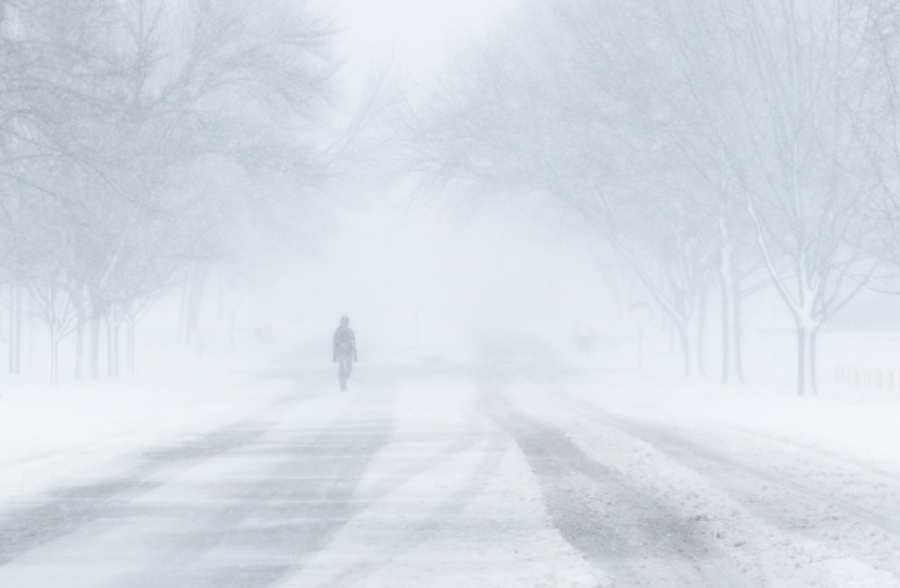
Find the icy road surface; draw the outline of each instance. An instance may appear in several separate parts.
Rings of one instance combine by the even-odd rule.
[[[325,381],[288,395],[228,427],[141,451],[113,476],[3,503],[0,513],[0,586],[21,588],[104,587],[423,587],[427,586],[568,587],[798,587],[873,588],[900,587],[900,479],[896,470],[776,435],[749,417],[743,427],[711,414],[702,422],[649,410],[608,376],[540,373],[499,376],[361,371],[346,394]]]

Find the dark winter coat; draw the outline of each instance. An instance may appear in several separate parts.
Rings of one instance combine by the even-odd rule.
[[[333,347],[333,359],[346,358],[352,357],[355,362],[357,353],[356,351],[355,336],[353,330],[346,326],[341,326],[334,332]]]

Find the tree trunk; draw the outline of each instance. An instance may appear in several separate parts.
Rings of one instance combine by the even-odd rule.
[[[733,356],[735,374],[739,383],[744,384],[742,356],[742,331],[741,304],[743,297],[740,285],[740,281],[736,280],[733,285],[732,310],[732,321],[731,326],[733,346]]]
[[[79,299],[75,302],[76,314],[76,334],[75,375],[75,380],[81,380],[83,377],[84,351],[84,347],[85,329],[87,320],[86,315],[84,301]]]
[[[200,318],[200,312],[203,296],[204,287],[209,273],[208,268],[196,268],[190,279],[187,302],[186,329],[186,344],[190,345],[194,344],[195,335],[199,328]]]
[[[107,375],[111,377],[115,377],[119,375],[119,367],[118,363],[119,359],[118,338],[119,326],[114,318],[106,314],[104,320],[106,326],[107,342]]]
[[[706,297],[702,296],[698,299],[696,325],[696,340],[695,344],[696,350],[696,358],[698,373],[701,376],[706,376],[705,365],[705,359],[706,351],[705,347],[706,323]]]
[[[15,374],[14,365],[15,333],[14,327],[15,321],[15,287],[13,281],[10,284],[9,298],[10,302],[9,307],[10,311],[9,320],[9,329],[8,366],[8,370],[10,374]]]
[[[177,343],[183,343],[189,346],[190,342],[187,338],[187,303],[190,278],[186,278],[182,287],[179,311],[179,322]]]
[[[236,313],[232,312],[230,318],[230,350],[233,355],[235,348],[235,333],[236,317]]]
[[[75,360],[76,364],[75,369],[75,380],[81,380],[83,377],[84,351],[85,325],[86,321],[82,313],[79,313],[76,319],[76,351]]]
[[[734,278],[730,268],[725,268],[723,263],[720,275],[721,301],[722,367],[721,383],[726,384],[734,379],[743,384],[741,332],[741,324],[740,307],[742,294],[740,290],[740,283]]]
[[[815,359],[816,345],[815,346],[818,325],[809,326],[798,322],[797,331],[797,366],[798,370],[797,389],[798,395],[804,395],[808,392],[814,395],[817,394],[816,367]]]
[[[51,386],[55,388],[58,384],[58,356],[59,338],[55,329],[51,329],[50,336],[51,343],[50,356],[50,370]]]
[[[135,323],[133,319],[126,322],[126,337],[127,369],[129,374],[135,373]]]
[[[731,246],[725,245],[721,250],[719,273],[721,308],[722,361],[721,382],[727,384],[734,373],[734,360],[735,350],[732,344],[733,332],[734,295],[735,291],[733,287],[732,257]]]
[[[734,351],[731,344],[733,335],[731,331],[732,307],[731,289],[725,279],[720,282],[721,288],[721,320],[722,352],[721,383],[725,384],[729,383],[732,372],[732,360]]]
[[[683,376],[686,378],[690,376],[691,372],[691,353],[690,346],[689,325],[685,322],[680,322],[673,321],[673,323],[677,329],[683,356]]]
[[[112,336],[112,340],[111,344],[112,348],[112,375],[117,378],[120,374],[120,363],[119,365],[120,354],[119,343],[120,321],[113,320],[111,322]]]
[[[10,309],[9,332],[9,374],[20,374],[21,340],[22,322],[21,299],[21,292],[16,282],[14,280],[10,285]]]
[[[22,289],[16,284],[16,305],[15,328],[15,348],[14,367],[16,375],[21,373],[22,346],[22,338],[24,318],[24,313],[22,299]]]
[[[107,374],[106,372],[107,377],[112,376],[112,342],[110,322],[108,315],[106,313],[103,318],[103,322],[105,327],[107,347],[106,349],[107,353]]]
[[[29,311],[28,316],[28,349],[27,368],[30,372],[33,366],[34,348],[35,318]],[[25,314],[24,309],[20,311],[24,316]],[[20,294],[20,301],[21,299],[21,292]]]
[[[91,377],[95,380],[99,379],[100,336],[102,315],[102,309],[97,302],[92,303],[91,324]]]
[[[677,328],[671,319],[667,320],[665,313],[661,322],[664,326],[664,330],[667,332],[668,338],[668,354],[673,355],[676,351],[676,340]]]

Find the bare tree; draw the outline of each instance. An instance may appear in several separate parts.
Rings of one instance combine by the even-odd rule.
[[[232,243],[242,240],[235,232],[262,231],[258,224],[301,223],[292,202],[314,181],[321,114],[331,95],[329,80],[335,69],[329,53],[330,31],[297,4],[270,1],[250,7],[240,2],[153,0],[9,0],[5,3],[2,44],[12,74],[3,77],[0,99],[0,146],[7,156],[0,163],[14,196],[2,201],[8,237],[4,238],[9,279],[31,263],[27,244],[17,236],[32,231],[27,222],[49,223],[68,239],[54,254],[67,265],[52,282],[68,294],[77,337],[76,374],[81,375],[85,336],[89,333],[91,374],[98,378],[102,322],[107,323],[108,370],[117,374],[118,332],[123,321],[128,324],[129,365],[133,366],[134,325],[148,303],[171,289],[197,260],[213,263],[234,254]],[[291,186],[291,200],[268,205],[268,214],[233,222],[253,183],[272,179]],[[228,195],[195,189],[197,183],[221,173],[222,169],[240,169],[248,187]],[[18,200],[31,198],[36,215],[22,217]],[[30,289],[47,303],[46,287]]]
[[[689,180],[673,129],[672,83],[659,42],[659,26],[646,26],[647,12],[626,2],[607,0],[603,2],[551,3],[541,6],[499,36],[440,90],[435,102],[414,129],[417,167],[433,178],[474,182],[492,191],[522,195],[538,191],[557,205],[580,216],[598,237],[609,242],[628,263],[676,327],[681,341],[686,376],[694,365],[703,373],[702,335],[706,301],[717,270],[711,243],[718,229]]]
[[[816,336],[821,325],[865,284],[876,262],[858,245],[871,226],[863,210],[875,187],[866,153],[865,127],[858,120],[872,113],[871,106],[882,99],[867,83],[870,66],[865,54],[873,12],[871,3],[863,1],[808,2],[804,0],[773,2],[744,0],[740,17],[727,24],[736,57],[730,64],[742,101],[736,114],[748,121],[744,138],[750,157],[735,160],[735,170],[747,194],[747,204],[765,266],[775,287],[795,320],[797,337],[797,393],[816,392]]]
[[[876,187],[867,134],[878,127],[878,109],[891,95],[870,79],[880,67],[870,49],[885,22],[896,22],[895,6],[866,0],[742,0],[738,2],[658,1],[642,5],[616,0],[597,2],[546,2],[522,22],[513,24],[442,88],[420,134],[421,168],[433,177],[453,177],[505,187],[537,188],[584,215],[627,258],[686,339],[687,322],[701,319],[712,276],[718,274],[722,312],[723,381],[740,370],[740,303],[747,278],[761,265],[795,319],[797,335],[798,392],[815,391],[815,340],[819,327],[865,284],[876,262],[861,245],[872,225],[864,211]]]

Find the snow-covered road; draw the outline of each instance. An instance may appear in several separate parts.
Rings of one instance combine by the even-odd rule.
[[[747,416],[748,407],[732,401],[700,415],[689,407],[716,404],[684,393],[670,406],[651,393],[629,389],[612,375],[571,373],[492,374],[362,370],[347,394],[324,383],[278,397],[229,425],[141,450],[103,479],[68,483],[51,491],[4,503],[0,512],[0,587],[252,587],[375,586],[716,587],[770,586],[784,588],[815,586],[883,588],[900,586],[900,473],[884,462],[834,451],[826,444],[779,434],[776,426]]]
[[[746,417],[739,425],[713,412],[693,419],[667,412],[675,406],[689,413],[698,400],[667,389],[657,396],[633,389],[615,390],[616,380],[585,385],[581,378],[540,377],[506,387],[508,399],[502,402],[508,414],[519,414],[507,427],[518,438],[535,471],[548,470],[540,479],[551,510],[565,536],[568,523],[573,526],[566,538],[615,579],[615,586],[773,586],[900,587],[900,475],[870,464],[861,456],[849,457],[777,433],[777,428]],[[746,407],[732,401],[731,416]],[[807,419],[819,416],[811,405]],[[834,427],[836,438],[845,433]]]

